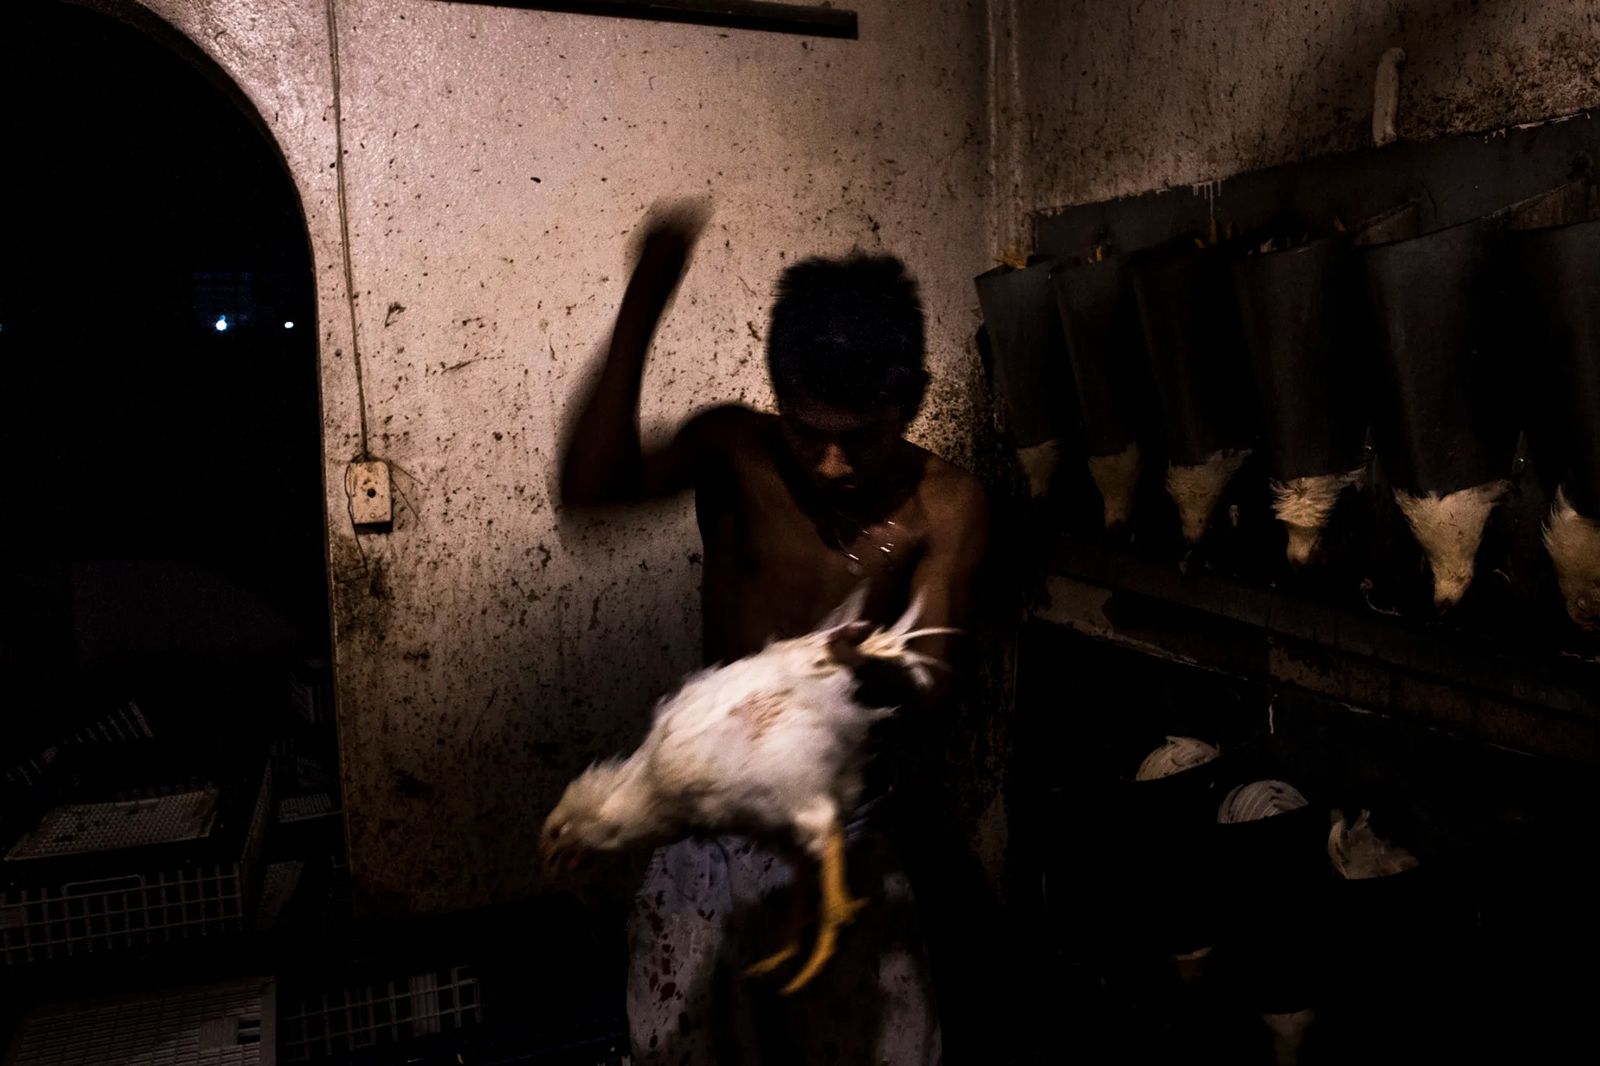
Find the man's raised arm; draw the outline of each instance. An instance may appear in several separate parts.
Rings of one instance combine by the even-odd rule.
[[[642,448],[639,423],[640,390],[647,352],[667,304],[682,277],[706,216],[702,208],[680,208],[653,216],[647,223],[637,264],[630,279],[611,336],[602,369],[586,395],[565,442],[559,489],[563,503],[578,506],[631,502],[670,494],[688,488],[692,463],[690,434],[681,433],[664,448],[647,455]]]

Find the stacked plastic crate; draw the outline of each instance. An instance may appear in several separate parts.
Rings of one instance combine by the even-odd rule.
[[[253,774],[144,790],[97,802],[61,803],[49,809],[9,848],[0,864],[0,962],[10,965],[57,961],[72,957],[232,933],[248,928],[259,890],[262,846],[272,807],[272,776],[265,764]]]
[[[36,1010],[21,1020],[7,1062],[11,1066],[127,1066],[132,1063],[164,1066],[273,1066],[277,1062],[275,986],[270,978],[253,978],[102,1002],[60,1004]]]
[[[380,974],[297,995],[284,1004],[282,1049],[284,1062],[308,1062],[374,1048],[402,1045],[428,1036],[455,1032],[482,1024],[482,998],[477,975],[469,965],[433,970]]]

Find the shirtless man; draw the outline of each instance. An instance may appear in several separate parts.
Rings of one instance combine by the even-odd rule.
[[[915,283],[892,257],[809,260],[792,265],[781,278],[768,336],[768,365],[779,414],[729,404],[693,416],[662,449],[645,452],[640,443],[638,404],[647,349],[702,226],[695,211],[678,211],[649,222],[600,373],[581,409],[563,457],[561,492],[566,507],[629,503],[693,490],[703,546],[704,662],[726,662],[760,650],[769,640],[806,633],[865,580],[869,585],[867,617],[892,622],[917,592],[924,598],[920,625],[961,627],[966,620],[987,538],[987,502],[977,479],[902,438],[926,391],[923,315]],[[792,885],[808,885],[783,858],[744,840],[686,841],[654,855],[630,925],[629,1020],[634,1063],[745,1066],[823,1062],[931,1066],[941,1060],[939,1022],[908,886],[881,826],[892,806],[890,758],[881,757],[851,831],[849,869],[861,897],[876,901],[843,934],[838,953],[812,984],[788,999],[741,972],[782,938]],[[948,659],[948,638],[927,638],[920,650]]]

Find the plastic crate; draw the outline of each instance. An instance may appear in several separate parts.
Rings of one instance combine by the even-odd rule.
[[[374,1048],[399,1045],[421,1037],[453,1032],[482,1024],[482,999],[478,980],[471,966],[458,966],[440,970],[383,976],[300,996],[284,1005],[280,1046],[284,1062],[308,1062]]]
[[[7,1066],[250,1066],[273,1066],[276,1062],[276,1008],[274,984],[270,978],[256,978],[103,1002],[54,1005],[31,1012],[19,1024]]]
[[[249,927],[259,888],[262,844],[273,809],[271,768],[265,766],[255,775],[220,786],[166,792],[96,803],[65,804],[48,811],[0,859],[0,964],[15,965],[64,960],[79,956],[237,932]]]
[[[291,824],[334,815],[338,813],[338,809],[329,793],[318,793],[309,795],[299,795],[286,797],[277,803],[277,821],[282,824]]]
[[[45,781],[65,750],[92,745],[118,745],[151,738],[154,734],[137,703],[130,701],[58,738],[52,743],[32,752],[20,762],[8,768],[5,773],[5,783],[15,788],[37,788]]]

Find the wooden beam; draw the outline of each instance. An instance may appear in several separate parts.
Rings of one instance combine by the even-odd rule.
[[[769,2],[762,0],[435,0],[435,2],[460,3],[586,15],[693,24],[738,29],[855,40],[859,36],[856,12],[817,5]]]

